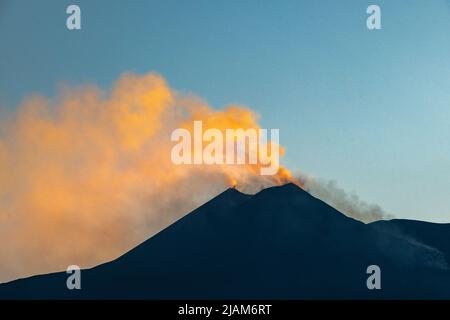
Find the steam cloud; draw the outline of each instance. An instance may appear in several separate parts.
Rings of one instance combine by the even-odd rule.
[[[177,128],[191,128],[194,120],[201,120],[205,129],[259,129],[257,115],[247,108],[231,105],[222,110],[215,110],[197,96],[180,94],[169,87],[161,76],[154,74],[143,75],[124,74],[108,93],[92,85],[63,89],[59,96],[51,99],[41,96],[27,97],[15,112],[0,117],[0,233],[2,244],[0,248],[0,282],[36,274],[65,270],[68,265],[74,264],[84,268],[93,266],[117,257],[230,186],[236,186],[242,191],[252,193],[269,186],[294,181],[289,171],[282,167],[276,176],[260,176],[260,165],[174,165],[169,157],[174,143],[170,141],[171,132]],[[302,176],[306,189],[343,212],[363,221],[383,219],[387,215],[377,206],[366,204],[353,195],[348,195],[332,182],[326,183]]]
[[[363,201],[354,193],[348,193],[343,189],[339,187],[336,181],[319,179],[310,176],[305,174],[301,174],[298,179],[309,193],[325,202],[339,211],[347,215],[348,216],[367,223],[372,221],[394,218],[391,214],[386,213],[379,205],[373,204],[368,204],[367,202]]]
[[[249,109],[238,106],[229,106],[222,110],[214,110],[198,97],[179,94],[168,86],[162,77],[152,74],[141,76],[126,73],[114,85],[110,93],[91,85],[64,89],[57,98],[51,99],[40,96],[28,97],[14,112],[0,119],[0,232],[2,243],[0,247],[0,282],[35,274],[64,270],[71,264],[88,267],[110,260],[125,252],[233,184],[248,192],[272,185],[290,181],[290,173],[283,167],[276,176],[260,176],[258,165],[189,165],[175,166],[169,157],[174,143],[170,141],[171,132],[177,128],[191,126],[194,120],[202,120],[204,128],[216,128],[220,130],[259,128],[256,115]]]

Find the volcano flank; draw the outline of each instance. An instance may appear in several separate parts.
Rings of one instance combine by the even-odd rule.
[[[380,221],[366,224],[348,217],[293,184],[265,189],[254,195],[244,194],[233,188],[227,190],[115,260],[81,272],[82,290],[67,290],[66,285],[68,274],[64,272],[30,277],[0,285],[0,299],[26,298],[47,299],[281,299],[388,299],[392,298],[413,299],[423,298],[430,299],[450,298],[450,243],[447,236],[450,232],[450,225],[404,220]],[[369,276],[366,272],[369,265],[378,265],[381,271],[381,290],[369,290],[365,282]]]

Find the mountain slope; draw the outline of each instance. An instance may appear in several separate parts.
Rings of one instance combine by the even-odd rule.
[[[448,264],[450,261],[450,224],[443,224],[401,219],[394,219],[389,221],[378,221],[371,223],[372,227],[381,232],[385,232],[408,240],[414,242],[418,245],[421,245],[426,247],[433,248],[441,253]]]
[[[208,298],[305,298],[309,299],[320,298],[450,298],[450,275],[447,256],[438,237],[424,245],[423,239],[417,240],[412,235],[407,237],[391,228],[380,228],[381,223],[367,225],[346,216],[292,184],[266,189],[253,196],[245,195],[234,189],[229,189],[122,256],[113,261],[82,272],[82,290],[66,290],[67,273],[60,273],[38,276],[11,282],[0,286],[0,298],[114,298],[187,299]],[[368,290],[366,286],[366,267],[373,264],[380,265],[382,274],[382,290]]]

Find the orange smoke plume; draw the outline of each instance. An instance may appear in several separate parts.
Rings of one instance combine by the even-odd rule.
[[[113,259],[230,186],[249,192],[271,185],[294,181],[288,170],[281,167],[277,175],[261,177],[257,165],[228,165],[177,166],[171,163],[170,155],[173,144],[170,140],[170,134],[175,128],[186,126],[196,120],[202,120],[206,127],[224,128],[259,128],[256,115],[249,109],[237,106],[230,106],[218,111],[211,108],[200,98],[180,95],[170,88],[160,76],[153,74],[141,76],[126,74],[116,82],[109,94],[94,86],[85,86],[73,89],[67,88],[54,100],[39,96],[28,97],[18,108],[16,112],[0,120],[0,231],[4,245],[0,247],[0,282],[33,274],[63,270],[71,264],[88,267]]]

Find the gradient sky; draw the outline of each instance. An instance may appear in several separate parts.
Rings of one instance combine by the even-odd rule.
[[[408,0],[374,1],[357,0],[263,1],[259,0],[123,1],[90,0],[86,1],[48,1],[0,0],[0,108],[13,108],[27,95],[34,92],[55,96],[60,83],[76,84],[90,82],[106,88],[126,70],[140,74],[155,71],[163,75],[174,89],[198,94],[218,109],[231,102],[249,106],[260,114],[263,128],[280,128],[281,144],[286,147],[285,165],[322,178],[336,180],[340,186],[349,191],[354,191],[364,200],[381,205],[384,209],[398,217],[450,223],[450,2],[443,0]],[[79,4],[82,12],[82,31],[66,30],[66,7],[71,4]],[[379,4],[382,15],[382,30],[369,31],[366,27],[366,9],[369,4]]]

